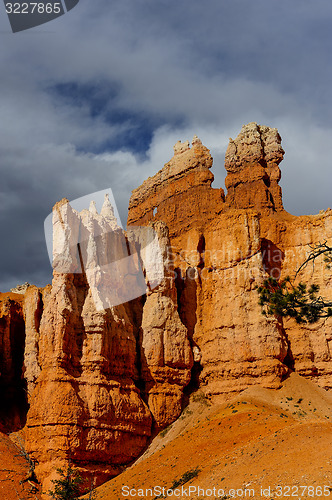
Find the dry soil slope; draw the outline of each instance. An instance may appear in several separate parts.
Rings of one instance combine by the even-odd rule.
[[[159,486],[169,488],[184,481],[192,476],[183,486],[188,491],[189,486],[198,486],[206,492],[194,493],[185,498],[231,498],[231,496],[212,495],[205,490],[213,488],[223,489],[225,495],[230,495],[230,489],[247,489],[247,499],[252,488],[255,492],[255,498],[263,498],[259,489],[271,486],[271,493],[266,498],[276,498],[276,485],[292,486],[291,494],[299,490],[303,499],[321,498],[318,486],[326,486],[330,488],[325,490],[332,498],[332,396],[312,383],[293,373],[280,390],[275,391],[254,387],[243,392],[241,396],[221,406],[209,405],[199,393],[194,394],[189,405],[178,420],[156,437],[144,455],[119,476],[99,487],[97,493],[97,500],[157,498],[155,492],[144,494],[138,490]],[[303,489],[295,490],[300,486],[314,486],[314,492]],[[124,486],[136,490],[127,495]],[[162,498],[176,498],[166,495]]]
[[[39,493],[33,489],[33,482],[24,481],[21,485],[21,481],[25,480],[29,474],[29,465],[21,453],[21,448],[19,445],[15,445],[8,435],[0,432],[0,500],[36,500],[41,498]],[[22,442],[23,444],[23,437],[15,435],[13,438],[17,443]]]

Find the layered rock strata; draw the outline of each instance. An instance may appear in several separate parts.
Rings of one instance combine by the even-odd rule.
[[[252,208],[261,212],[279,211],[283,209],[281,190],[279,183],[281,176],[281,172],[278,166],[283,159],[284,151],[281,146],[281,138],[277,129],[259,125],[253,122],[243,126],[236,140],[230,139],[225,156],[225,167],[228,173],[225,182],[227,190],[226,202],[230,209],[242,208],[247,210]]]
[[[214,177],[210,170],[213,160],[209,151],[195,135],[193,139],[191,149],[188,141],[182,144],[179,140],[174,147],[174,157],[154,176],[149,178],[138,188],[133,191],[129,202],[128,225],[142,225],[154,220],[162,220],[169,229],[169,234],[171,238],[178,234],[187,233],[189,228],[194,228],[199,231],[206,225],[207,221],[214,219],[222,209],[225,198],[224,192],[222,188],[216,190],[211,188]]]

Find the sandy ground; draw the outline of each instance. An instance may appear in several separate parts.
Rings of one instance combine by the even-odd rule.
[[[232,401],[220,406],[210,405],[200,393],[192,395],[190,403],[178,420],[155,438],[144,455],[120,475],[97,489],[97,500],[176,498],[205,499],[248,498],[296,498],[305,500],[332,497],[332,396],[312,383],[294,374],[285,381],[281,390],[273,391],[255,386],[245,391]]]

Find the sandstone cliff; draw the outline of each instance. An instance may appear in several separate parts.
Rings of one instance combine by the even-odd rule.
[[[135,190],[130,201],[128,221],[139,225],[158,220],[165,222],[170,230],[171,255],[176,272],[180,317],[187,328],[199,362],[194,372],[199,372],[199,383],[211,398],[226,398],[230,393],[241,391],[250,385],[258,383],[268,387],[277,387],[290,370],[295,370],[328,389],[332,387],[332,371],[331,348],[332,332],[331,319],[308,326],[299,326],[291,320],[280,322],[272,318],[264,318],[258,305],[256,288],[268,274],[277,278],[293,275],[310,250],[310,245],[327,240],[332,242],[332,213],[331,209],[314,216],[293,217],[283,209],[279,180],[281,176],[279,166],[284,154],[278,130],[251,123],[244,126],[235,141],[231,139],[225,157],[227,197],[220,189],[211,188],[212,178],[210,174],[211,158],[209,151],[194,137],[193,147],[176,145],[174,158],[157,174],[143,183],[141,187]],[[309,266],[298,275],[298,280],[317,283],[325,297],[332,297],[331,274],[327,272],[323,260],[315,263],[315,269]],[[192,177],[196,178],[194,188],[183,198],[184,187],[190,185]]]
[[[56,467],[71,460],[86,476],[92,472],[98,483],[118,473],[144,450],[152,434],[175,420],[183,409],[185,393],[199,386],[210,400],[223,400],[255,384],[277,389],[290,372],[295,371],[326,389],[332,389],[332,319],[312,325],[297,325],[294,321],[266,318],[261,314],[256,287],[269,275],[277,278],[292,275],[304,260],[312,244],[326,240],[332,244],[332,213],[330,209],[313,216],[294,217],[285,211],[282,204],[279,165],[284,154],[277,130],[251,123],[243,127],[238,137],[230,140],[225,159],[227,196],[222,189],[213,189],[212,158],[210,152],[195,135],[190,148],[189,142],[175,144],[173,157],[159,172],[133,191],[129,204],[128,229],[125,233],[118,225],[107,197],[99,214],[93,202],[88,210],[75,211],[65,199],[55,205],[53,213],[54,273],[52,285],[41,290],[30,285],[24,293],[0,296],[1,388],[9,387],[10,409],[15,428],[22,427],[26,421],[27,451],[38,460],[37,475],[47,483]],[[298,280],[317,283],[325,297],[332,297],[332,274],[327,272],[323,260],[317,260],[314,269],[308,266],[301,271]],[[5,429],[9,420],[4,411],[1,421]]]
[[[160,222],[156,222],[151,225],[156,230],[162,251],[162,257],[165,264],[165,271],[163,280],[156,288],[147,292],[146,301],[143,308],[140,343],[141,375],[145,385],[144,391],[149,406],[158,428],[162,428],[173,422],[181,413],[182,409],[183,388],[190,382],[193,357],[187,329],[180,319],[177,308],[177,293],[171,265],[168,261],[167,254],[170,245],[167,226]]]

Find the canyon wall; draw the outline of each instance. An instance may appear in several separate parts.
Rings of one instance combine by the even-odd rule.
[[[179,141],[174,147],[174,156],[159,172],[133,191],[129,204],[128,229],[126,233],[118,226],[108,197],[99,214],[93,202],[88,210],[76,212],[64,198],[53,209],[53,258],[54,272],[52,285],[42,290],[30,285],[24,294],[0,295],[1,387],[12,387],[13,413],[17,427],[25,425],[27,451],[38,460],[37,475],[48,484],[56,468],[71,461],[87,477],[91,472],[99,483],[118,473],[144,450],[152,434],[173,422],[183,410],[185,393],[199,386],[212,401],[224,400],[254,384],[277,389],[284,378],[294,370],[326,389],[332,389],[332,318],[310,325],[297,325],[294,320],[262,316],[256,288],[269,276],[280,278],[293,276],[310,251],[310,245],[324,241],[332,242],[332,212],[329,208],[317,215],[294,217],[283,209],[279,165],[284,155],[278,130],[251,123],[244,126],[236,139],[230,139],[225,158],[227,195],[220,189],[213,189],[212,158],[210,152],[195,135],[191,145]],[[319,284],[323,297],[332,298],[332,275],[322,259],[317,259],[314,268],[308,265],[297,275],[297,281]],[[14,393],[19,380],[20,395]],[[8,419],[2,418],[2,426],[8,425]]]

